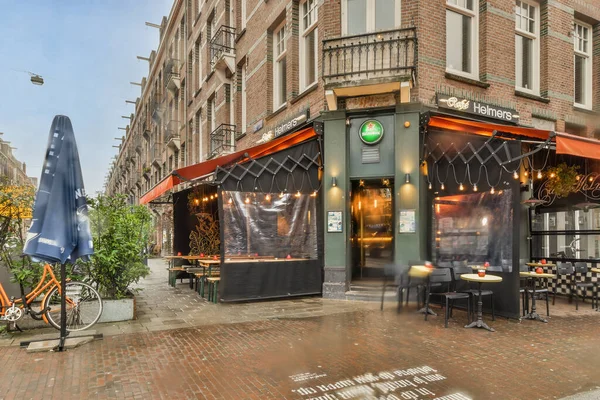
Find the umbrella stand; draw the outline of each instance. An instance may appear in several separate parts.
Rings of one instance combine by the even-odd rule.
[[[66,319],[66,267],[64,263],[61,263],[61,318],[60,335],[59,342],[57,350],[60,352],[64,351],[65,340],[67,336],[66,325],[67,324]]]

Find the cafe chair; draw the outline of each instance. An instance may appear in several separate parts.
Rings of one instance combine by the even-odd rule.
[[[470,295],[467,293],[460,293],[452,291],[451,287],[453,283],[453,281],[450,268],[438,268],[433,270],[429,278],[430,285],[437,284],[448,291],[433,293],[428,289],[427,294],[425,308],[428,309],[431,296],[442,296],[445,300],[445,328],[448,328],[448,320],[450,316],[450,311],[454,300],[463,299],[467,299],[467,309],[468,321],[470,322],[469,316],[471,315],[470,304]],[[425,319],[426,321],[429,313],[425,313]]]
[[[578,310],[579,294],[580,289],[583,294],[582,298],[584,303],[587,294],[587,290],[595,288],[593,282],[588,281],[587,277],[588,269],[586,262],[576,262],[574,268],[575,277],[574,278],[576,281],[577,277],[577,273],[581,275],[581,279],[579,282],[575,281],[574,288],[574,293],[576,304],[576,310]],[[592,308],[594,304],[592,300]]]
[[[553,305],[555,305],[555,301],[557,292],[561,281],[566,281],[566,286],[569,290],[569,296],[572,296],[574,291],[573,286],[573,279],[574,271],[573,266],[571,262],[557,262],[557,277],[553,293]]]

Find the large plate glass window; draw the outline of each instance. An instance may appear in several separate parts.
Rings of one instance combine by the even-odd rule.
[[[592,105],[592,36],[591,38],[592,27],[581,22],[576,22],[574,26],[574,57],[575,101],[575,105],[584,108],[591,109]]]
[[[479,80],[478,73],[478,9],[476,0],[447,0],[446,7],[446,71]]]
[[[393,29],[400,26],[400,0],[342,0],[342,29],[344,35],[355,35],[378,31]]]
[[[273,74],[273,105],[275,110],[276,110],[285,104],[287,95],[286,86],[287,82],[286,65],[286,34],[285,19],[281,24],[273,33],[273,53],[274,57],[273,68],[274,69]]]
[[[529,92],[533,94],[539,94],[539,6],[534,3],[516,0],[516,14],[515,19],[516,23],[515,48],[516,52],[515,56],[516,62],[516,87],[521,91]]]
[[[300,57],[300,89],[303,90],[317,82],[318,38],[317,22],[318,18],[317,0],[307,0],[300,5],[301,15]]]

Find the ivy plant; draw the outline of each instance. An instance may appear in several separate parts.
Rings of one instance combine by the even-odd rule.
[[[568,166],[566,163],[561,163],[556,166],[550,167],[548,170],[549,178],[545,186],[559,198],[566,197],[577,190],[577,179],[579,166],[575,165]]]

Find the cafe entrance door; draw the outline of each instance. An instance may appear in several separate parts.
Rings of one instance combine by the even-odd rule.
[[[379,278],[383,277],[383,269],[384,265],[392,262],[394,245],[393,240],[394,215],[393,198],[393,179],[389,178],[369,179],[354,180],[350,183],[352,188],[351,197],[351,235],[352,257],[352,280],[362,279]]]

